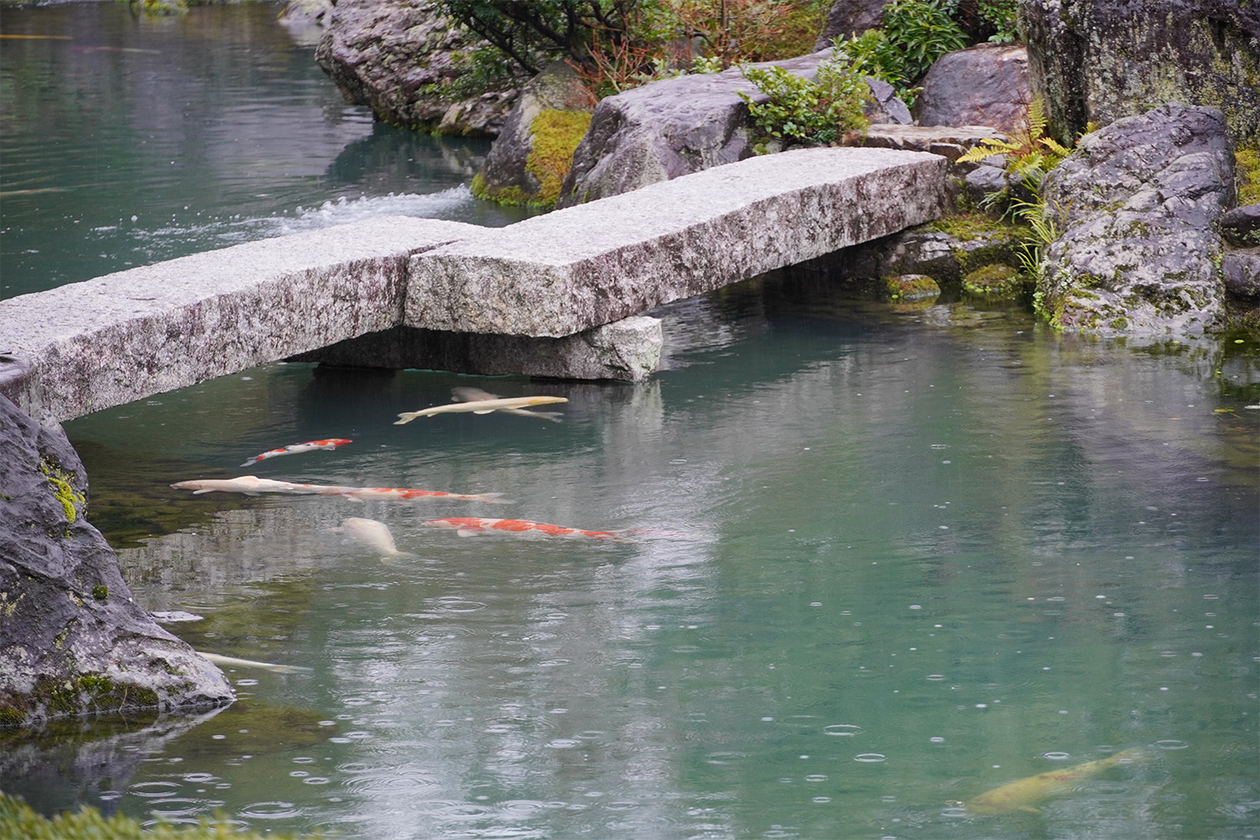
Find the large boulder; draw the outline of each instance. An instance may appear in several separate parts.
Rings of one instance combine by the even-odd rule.
[[[431,0],[338,0],[331,15],[324,16],[324,31],[315,51],[316,59],[349,101],[369,107],[381,121],[419,130],[465,136],[494,136],[499,133],[518,92],[516,87],[453,100],[440,91],[467,71],[469,58],[481,41],[440,14]]]
[[[879,28],[882,23],[885,9],[892,0],[833,0],[815,46],[816,51],[830,47],[837,38],[846,38],[861,34],[871,29]]]
[[[1092,122],[1101,126],[1171,101],[1219,107],[1224,113],[1236,142],[1260,140],[1260,6],[1248,0],[1149,0],[1140,3],[1127,0],[1019,0],[1020,25],[1028,44],[1032,91],[1046,102],[1052,130],[1061,142],[1069,142]]]
[[[935,62],[922,81],[922,91],[916,101],[914,113],[920,126],[991,126],[1007,132],[1027,131],[1030,96],[1028,77],[1028,58],[1026,49],[1020,45],[986,43],[946,54]]]
[[[569,169],[574,150],[588,129],[596,100],[574,69],[562,60],[550,65],[527,84],[472,183],[472,192],[478,197],[505,203],[553,207]]]
[[[158,626],[132,599],[113,552],[101,534],[86,521],[87,483],[83,465],[64,434],[41,426],[0,395],[0,661],[0,726],[34,726],[56,717],[116,712],[202,710],[229,703],[235,697],[223,673],[184,643]]]
[[[736,67],[716,74],[694,74],[656,82],[603,99],[596,108],[588,132],[574,153],[572,166],[562,188],[557,207],[572,206],[751,157],[758,133],[752,126],[744,94],[761,103],[768,100]],[[871,118],[877,120],[909,120],[908,111],[885,84],[871,79]],[[804,78],[813,78],[820,64],[832,57],[830,48],[803,57],[752,65],[756,67],[777,66]]]
[[[1195,335],[1213,326],[1223,313],[1224,292],[1218,268],[1223,246],[1216,225],[1232,199],[1233,161],[1224,117],[1218,109],[1171,103],[1139,116],[1125,118],[1083,138],[1075,152],[1048,175],[1042,185],[1048,214],[1059,235],[1043,249],[1038,280],[1039,306],[1057,328],[1106,335]]]

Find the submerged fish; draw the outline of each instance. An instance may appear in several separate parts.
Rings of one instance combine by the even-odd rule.
[[[338,488],[328,488],[329,492],[360,501],[377,500],[410,501],[420,499],[471,501],[499,504],[507,504],[511,501],[503,499],[501,493],[462,494],[439,491],[403,488],[342,487]]]
[[[294,444],[266,451],[247,460],[240,466],[247,466],[263,460],[289,454],[295,454],[319,450],[332,450],[338,447],[353,442],[348,439],[324,439]]]
[[[229,667],[241,667],[262,669],[284,674],[297,673],[308,673],[314,670],[309,667],[268,663],[220,655],[201,651],[196,652],[220,668]]]
[[[501,397],[476,388],[468,387],[458,387],[451,390],[457,401],[466,403],[492,401]],[[553,422],[561,422],[562,412],[541,412],[520,408],[500,409],[504,413],[547,420]]]
[[[465,413],[484,414],[512,409],[520,409],[533,406],[568,402],[567,398],[548,396],[531,396],[524,397],[467,401],[438,406],[418,411],[401,413],[395,425],[406,424],[419,417],[432,416],[445,413]]]
[[[289,482],[260,478],[251,475],[228,479],[209,479],[182,481],[169,485],[175,489],[190,489],[196,494],[215,492],[236,492],[251,495],[258,495],[262,493],[313,494],[323,493],[326,489],[316,485],[298,484]]]
[[[390,530],[384,523],[371,519],[355,517],[351,517],[343,520],[338,528],[332,530],[344,534],[381,555],[386,557],[411,556],[407,553],[397,549]]]
[[[589,531],[530,521],[509,519],[471,518],[445,518],[426,521],[420,524],[431,527],[454,529],[461,536],[471,536],[495,531],[528,534],[538,534],[555,537],[575,537],[599,539],[626,542],[630,541],[610,531]]]
[[[1027,777],[996,788],[965,802],[957,803],[971,813],[988,815],[1018,811],[1038,812],[1031,804],[1062,793],[1078,783],[1120,764],[1148,760],[1147,756],[1139,749],[1128,749],[1103,759]]]

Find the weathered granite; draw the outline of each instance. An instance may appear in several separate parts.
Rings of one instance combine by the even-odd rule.
[[[518,92],[517,85],[454,101],[439,94],[441,89],[464,73],[471,54],[482,40],[442,16],[432,0],[338,0],[331,15],[324,16],[324,31],[315,51],[316,60],[339,88],[348,101],[369,107],[380,120],[396,125],[443,134],[497,136]]]
[[[1260,247],[1260,204],[1253,204],[1236,207],[1228,211],[1221,217],[1220,226],[1222,237],[1231,245],[1242,248]]]
[[[882,23],[885,9],[892,0],[833,0],[814,48],[820,50],[830,47],[836,39],[842,37],[846,38],[861,34],[871,29],[879,28]]]
[[[936,155],[863,148],[816,148],[759,157],[540,216],[421,254],[411,260],[404,321],[410,326],[436,330],[558,337],[575,333],[793,263],[800,262],[936,218],[946,205],[945,161]]]
[[[983,140],[989,138],[1006,138],[1001,131],[991,126],[983,125],[937,126],[919,126],[883,123],[877,123],[869,126],[862,142],[866,147],[928,152],[944,156],[952,162]]]
[[[1233,193],[1234,163],[1223,116],[1218,109],[1170,103],[1140,116],[1124,118],[1083,138],[1075,152],[1048,174],[1041,188],[1059,237],[1044,247],[1038,276],[1039,307],[1055,327],[1105,335],[1195,335],[1213,326],[1223,312],[1223,288],[1217,265],[1223,249],[1216,227]]]
[[[575,151],[570,171],[564,182],[556,207],[567,207],[635,190],[646,185],[745,159],[754,156],[747,106],[739,93],[751,96],[756,101],[768,100],[736,67],[715,74],[693,74],[651,83],[604,99],[596,107],[588,133]],[[756,67],[779,66],[804,78],[812,78],[818,66],[832,55],[829,49],[803,57],[752,65]]]
[[[1045,101],[1053,132],[1061,142],[1069,143],[1092,122],[1103,125],[1171,101],[1221,108],[1236,143],[1260,141],[1260,6],[1248,0],[1143,0],[1019,0],[1020,25],[1028,45],[1031,90]]]
[[[113,552],[101,534],[86,519],[88,488],[83,465],[64,434],[41,426],[7,399],[0,397],[0,577],[0,726],[36,726],[56,717],[146,710],[161,711],[204,709],[232,701],[234,694],[222,673],[184,643],[158,626],[133,600]]]
[[[915,102],[914,115],[919,126],[991,126],[1001,131],[1010,132],[1028,129],[1028,108],[1031,97],[1029,88],[1026,49],[1021,45],[986,43],[946,54],[935,62],[921,83],[922,90]]]
[[[634,316],[561,338],[535,338],[520,336],[436,331],[402,327],[370,334],[294,357],[289,361],[322,363],[341,366],[431,369],[490,375],[524,374],[569,379],[641,381],[657,370],[664,340],[659,319],[643,316]]]
[[[927,276],[954,292],[959,290],[964,276],[980,267],[998,264],[1018,268],[1020,241],[1009,229],[977,230],[964,239],[925,224],[848,250],[835,272],[841,277],[852,279],[876,277]]]
[[[1226,251],[1222,257],[1221,266],[1222,280],[1226,291],[1233,296],[1253,301],[1260,296],[1260,247]]]
[[[407,257],[415,252],[457,239],[475,237],[485,229],[466,224],[426,219],[391,217],[230,247],[125,271],[43,292],[0,301],[0,351],[16,361],[0,367],[0,390],[43,423],[55,422],[331,344],[367,332],[395,326],[401,319]],[[28,366],[27,375],[3,375],[18,364]]]

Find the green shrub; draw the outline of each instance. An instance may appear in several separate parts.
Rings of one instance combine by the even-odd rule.
[[[743,75],[769,97],[768,102],[758,103],[746,94],[741,93],[757,126],[773,136],[813,143],[833,144],[846,133],[864,131],[868,122],[862,111],[870,96],[864,77],[838,62],[828,61],[820,65],[813,80],[801,78],[779,67],[757,68],[743,68]]]
[[[966,36],[952,16],[953,6],[946,0],[894,0],[885,10],[882,27],[849,40],[837,39],[836,46],[838,54],[849,61],[854,72],[879,78],[893,85],[904,99],[912,97],[912,87],[943,54],[966,47]]]

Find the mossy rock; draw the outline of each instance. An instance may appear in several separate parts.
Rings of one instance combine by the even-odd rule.
[[[964,277],[962,285],[965,294],[989,299],[1000,298],[1016,298],[1025,294],[1029,285],[1029,278],[1016,269],[1004,264],[988,264],[972,270]]]
[[[890,298],[897,301],[913,301],[939,297],[941,293],[941,287],[934,278],[923,274],[905,274],[885,279],[885,286]]]

